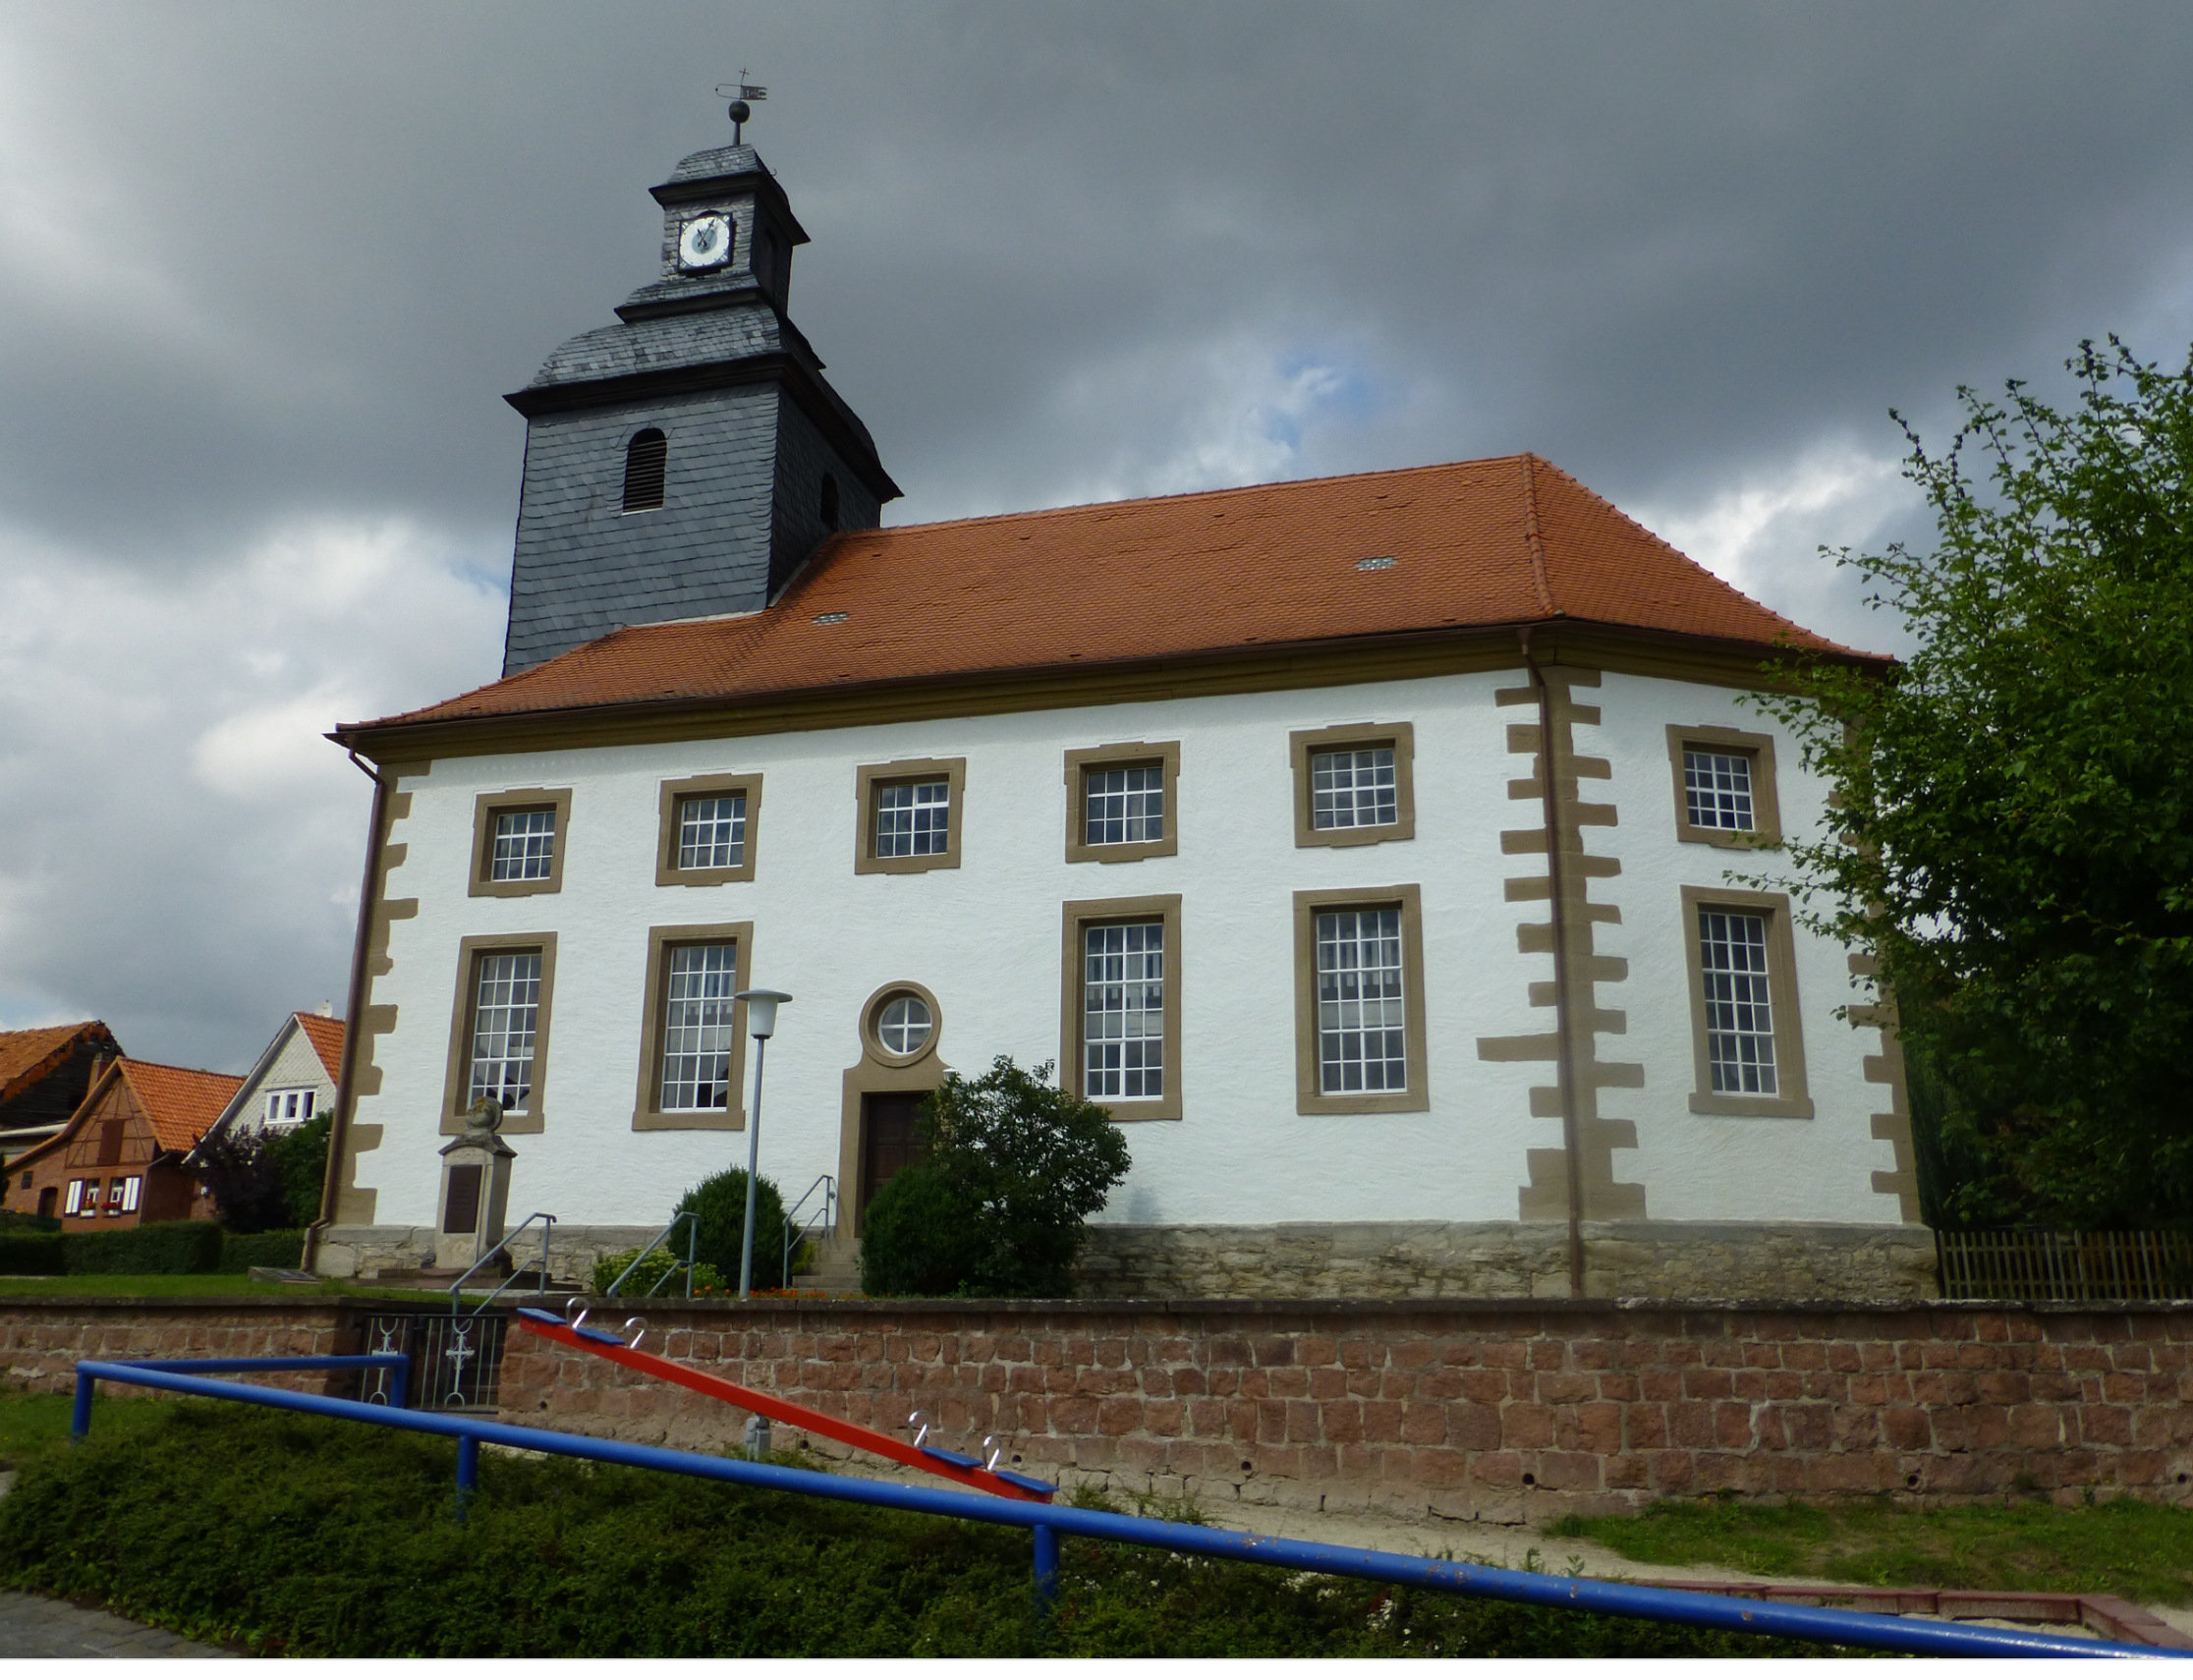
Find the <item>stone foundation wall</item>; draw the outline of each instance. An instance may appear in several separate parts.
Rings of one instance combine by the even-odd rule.
[[[1304,1223],[1250,1226],[1093,1226],[1079,1276],[1083,1293],[1105,1299],[1440,1299],[1565,1298],[1569,1295],[1567,1230],[1563,1223]],[[1640,1222],[1585,1224],[1586,1295],[1596,1299],[1904,1301],[1930,1298],[1939,1291],[1934,1237],[1926,1226]]]
[[[363,1351],[359,1314],[340,1301],[270,1301],[263,1297],[192,1299],[109,1298],[0,1300],[0,1384],[37,1392],[75,1392],[75,1364],[82,1359],[324,1357]],[[355,1385],[355,1373],[308,1372],[258,1374],[248,1379],[315,1393],[326,1392],[330,1381]],[[102,1382],[100,1393],[141,1394],[154,1392]]]
[[[385,1276],[405,1276],[435,1263],[436,1233],[431,1227],[334,1225],[323,1231],[313,1266],[321,1275],[369,1281]],[[661,1227],[556,1225],[548,1243],[551,1275],[585,1284],[598,1256],[641,1247],[654,1238]],[[540,1248],[537,1227],[519,1239],[511,1255],[519,1267],[538,1263]]]

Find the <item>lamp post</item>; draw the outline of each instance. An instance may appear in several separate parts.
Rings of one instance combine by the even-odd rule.
[[[792,1000],[791,994],[765,989],[751,989],[734,994],[733,1001],[746,1003],[748,1030],[757,1042],[757,1062],[753,1113],[749,1125],[749,1156],[739,1299],[751,1299],[756,1217],[759,1134],[761,1106],[762,1079],[766,1042],[773,1035],[778,1005]]]

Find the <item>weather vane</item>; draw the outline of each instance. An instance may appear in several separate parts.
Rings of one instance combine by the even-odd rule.
[[[745,79],[749,72],[742,67],[739,80],[736,84],[718,84],[715,90],[717,95],[731,98],[728,114],[734,125],[734,145],[742,144],[743,124],[752,118],[751,104],[766,100],[767,86],[748,84]]]

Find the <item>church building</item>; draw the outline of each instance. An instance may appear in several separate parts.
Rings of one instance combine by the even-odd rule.
[[[849,1245],[877,1187],[912,1154],[914,1106],[947,1072],[1044,1063],[1126,1129],[1134,1166],[1096,1223],[1083,1287],[1110,1296],[1880,1298],[1933,1293],[1891,1019],[1856,988],[1867,961],[1798,923],[1776,839],[1819,831],[1828,792],[1785,732],[1744,701],[1769,661],[1796,653],[1881,668],[1751,601],[1534,454],[904,528],[879,525],[898,488],[788,312],[793,252],[808,236],[751,146],[690,155],[661,186],[660,272],[508,399],[529,421],[502,679],[445,703],[334,732],[377,771],[357,991],[317,1265],[365,1277],[432,1264],[441,1224],[476,1217],[442,1154],[481,1096],[505,1106],[509,1220],[553,1213],[559,1275],[654,1234],[687,1187],[745,1158],[754,1068],[741,989],[787,992],[767,1053],[760,1166],[791,1202],[827,1180]]]

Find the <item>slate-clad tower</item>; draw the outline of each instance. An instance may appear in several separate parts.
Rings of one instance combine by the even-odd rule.
[[[822,364],[786,313],[792,248],[808,241],[777,183],[751,146],[734,145],[691,154],[651,194],[664,210],[660,278],[635,291],[617,309],[620,323],[582,334],[556,349],[528,387],[506,398],[529,421],[503,674],[510,676],[619,627],[761,609],[831,531],[875,528],[881,504],[901,493],[880,465],[868,430],[821,375]]]

